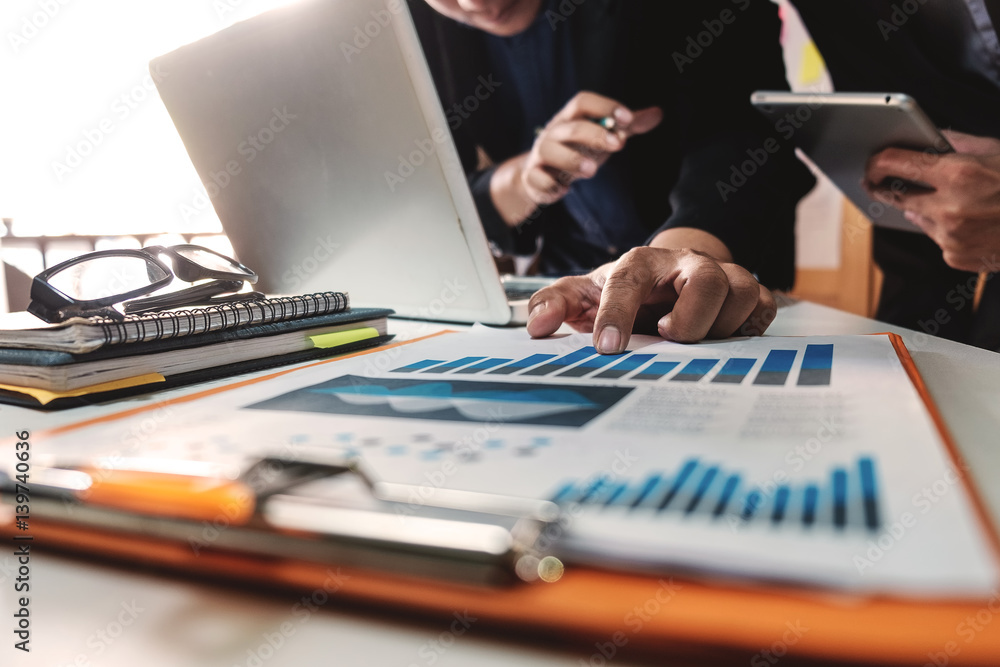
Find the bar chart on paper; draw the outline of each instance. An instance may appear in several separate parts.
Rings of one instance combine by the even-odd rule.
[[[553,379],[581,378],[646,383],[651,382],[696,383],[703,382],[734,385],[745,383],[760,386],[830,386],[833,370],[834,344],[810,344],[802,351],[791,349],[774,349],[761,359],[750,357],[712,358],[708,356],[691,359],[670,358],[670,354],[627,353],[619,355],[599,355],[594,347],[582,347],[566,354],[535,354],[520,359],[468,356],[456,359],[425,359],[392,369],[392,373],[430,375],[546,377]]]
[[[683,515],[691,521],[726,521],[744,523],[764,523],[787,529],[860,529],[877,532],[882,526],[877,470],[873,457],[859,457],[853,468],[842,466],[831,468],[827,481],[818,481],[754,484],[737,472],[728,472],[724,466],[706,462],[697,457],[688,458],[673,473],[652,473],[640,480],[618,480],[599,475],[585,480],[571,480],[563,483],[550,499],[557,504],[577,504],[591,511],[619,508],[647,520],[653,514]]]

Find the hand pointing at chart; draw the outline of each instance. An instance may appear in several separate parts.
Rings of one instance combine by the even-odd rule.
[[[730,261],[728,249],[712,235],[696,229],[675,228],[660,233],[649,247],[638,248],[584,276],[566,277],[532,295],[529,305],[528,333],[536,338],[552,335],[564,322],[581,332],[594,332],[594,345],[600,353],[618,354],[626,348],[631,333],[658,334],[666,339],[681,342],[692,342],[706,338],[722,338],[734,335],[761,335],[776,315],[775,300],[769,290],[759,284],[748,271]]]

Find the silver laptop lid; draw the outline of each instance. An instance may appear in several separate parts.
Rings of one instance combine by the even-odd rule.
[[[151,61],[158,89],[240,260],[260,274],[259,290],[277,293],[299,293],[329,290],[349,291],[353,305],[390,307],[406,317],[506,324],[512,316],[406,3],[380,0],[309,0],[253,18]]]

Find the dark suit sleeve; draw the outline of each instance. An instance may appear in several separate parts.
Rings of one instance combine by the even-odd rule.
[[[795,156],[793,146],[785,143],[748,101],[755,89],[786,89],[777,8],[768,0],[722,0],[690,4],[698,8],[687,12],[684,23],[675,23],[663,54],[677,98],[681,162],[678,180],[670,195],[672,214],[657,232],[676,227],[693,227],[712,233],[727,245],[737,263],[756,273],[763,283],[776,288],[790,288],[794,278],[794,224],[797,201],[814,185],[814,179]]]

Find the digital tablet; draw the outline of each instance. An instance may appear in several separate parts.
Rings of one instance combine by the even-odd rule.
[[[919,228],[905,219],[902,212],[888,204],[888,196],[883,200],[871,198],[862,185],[867,162],[873,155],[889,147],[905,148],[927,154],[940,154],[954,151],[949,143],[911,97],[898,93],[792,93],[785,91],[756,91],[751,98],[752,104],[773,122],[774,131],[783,139],[794,141],[814,165],[828,177],[873,223],[881,226],[918,232]],[[928,190],[928,186],[911,179],[913,175],[900,174],[885,186],[910,192],[916,189]]]

